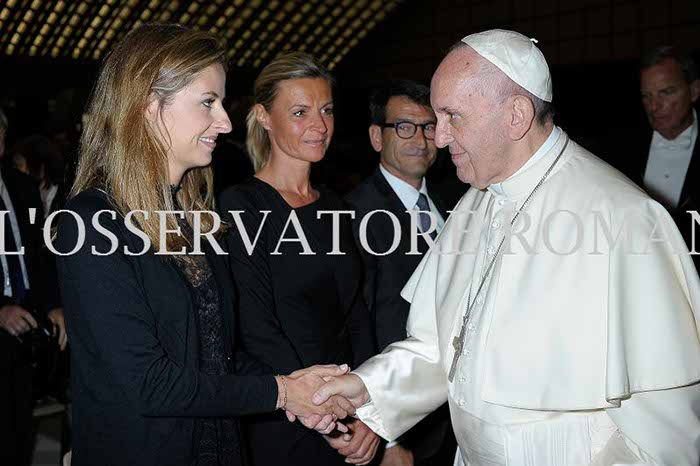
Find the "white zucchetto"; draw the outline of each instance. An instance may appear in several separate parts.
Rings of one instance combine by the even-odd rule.
[[[472,48],[480,55],[498,68],[517,84],[535,96],[547,102],[552,102],[552,83],[548,65],[543,54],[534,43],[538,42],[514,31],[495,29],[465,36],[461,41]]]

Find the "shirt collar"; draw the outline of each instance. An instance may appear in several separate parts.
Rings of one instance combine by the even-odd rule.
[[[654,130],[651,146],[658,149],[671,149],[680,151],[685,150],[692,150],[698,131],[698,122],[696,110],[693,108],[693,123],[674,139],[670,140],[666,139],[658,132]]]
[[[501,183],[495,183],[487,187],[490,192],[498,196],[504,196],[509,197],[518,195],[522,189],[527,189],[531,178],[541,177],[545,172],[540,169],[543,164],[538,163],[544,158],[549,159],[552,157],[547,157],[555,146],[560,146],[559,142],[563,140],[561,137],[563,131],[555,125],[549,136],[536,152],[532,155],[524,165],[512,175]],[[548,165],[543,170],[547,170]]]
[[[392,174],[380,163],[379,167],[380,171],[399,198],[407,210],[412,210],[415,206],[418,200],[420,192],[428,196],[427,186],[425,177],[423,177],[420,190],[417,190],[411,185]]]

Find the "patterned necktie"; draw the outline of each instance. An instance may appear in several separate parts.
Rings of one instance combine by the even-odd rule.
[[[24,280],[21,267],[19,255],[11,254],[5,254],[8,267],[8,274],[13,295],[14,302],[23,306],[26,290],[24,284]],[[10,219],[10,211],[4,217],[3,227],[4,229],[4,251],[11,252],[17,251],[17,247],[15,241]],[[6,211],[8,210],[1,196],[0,199],[0,211]]]
[[[420,193],[416,205],[417,209],[420,211],[419,215],[420,227],[422,232],[426,232],[430,228],[431,222],[430,214],[429,214],[431,210],[429,205],[427,196],[423,193]],[[435,239],[436,232],[434,231],[430,233],[431,238]]]

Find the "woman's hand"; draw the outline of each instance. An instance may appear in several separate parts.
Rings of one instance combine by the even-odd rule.
[[[347,427],[335,422],[355,413],[355,407],[343,397],[337,396],[332,397],[323,404],[317,405],[311,402],[311,397],[325,382],[325,378],[335,377],[345,374],[351,369],[345,364],[341,366],[331,365],[318,365],[296,371],[283,379],[278,375],[277,380],[279,393],[277,406],[285,409],[288,419],[293,422],[297,417],[307,428],[313,428],[322,433],[329,433],[337,428],[342,432],[347,432]],[[286,405],[283,401],[286,392]]]

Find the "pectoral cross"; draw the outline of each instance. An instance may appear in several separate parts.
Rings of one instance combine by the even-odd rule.
[[[448,376],[449,382],[453,382],[457,367],[459,359],[462,354],[464,348],[467,326],[467,320],[464,320],[463,324],[462,324],[459,336],[454,337],[452,344],[455,351]]]

